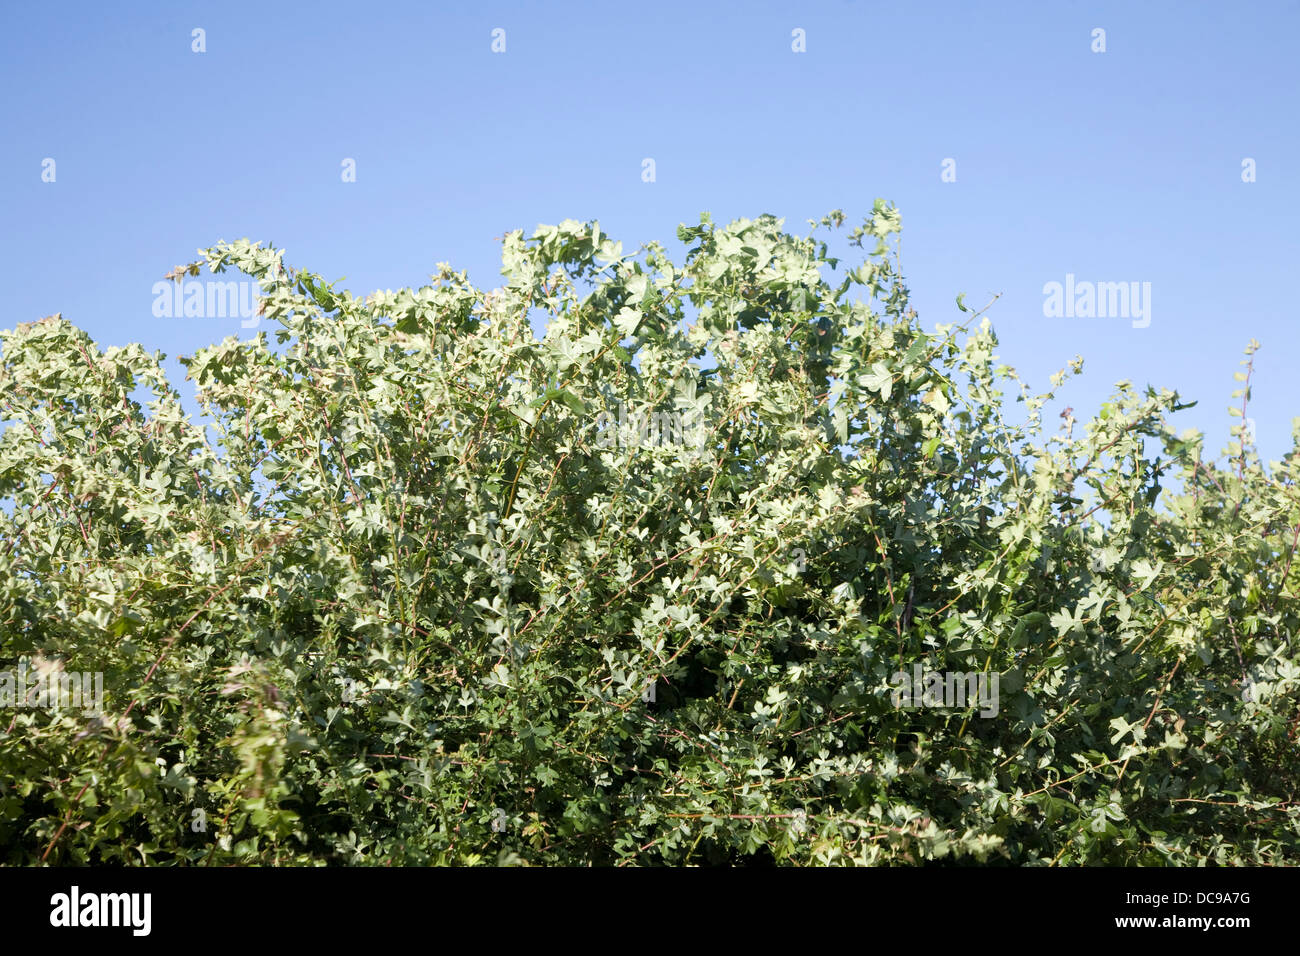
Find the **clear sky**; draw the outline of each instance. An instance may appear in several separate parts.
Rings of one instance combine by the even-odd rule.
[[[1226,443],[1232,376],[1251,337],[1260,340],[1250,413],[1266,461],[1291,449],[1291,418],[1300,415],[1297,214],[1300,210],[1300,2],[1139,2],[710,2],[322,3],[256,2],[4,3],[0,11],[0,287],[7,292],[3,328],[59,311],[105,346],[137,341],[165,353],[175,383],[192,395],[175,358],[229,335],[252,336],[238,318],[155,318],[153,283],[217,239],[260,238],[287,249],[286,260],[360,293],[423,283],[443,259],[487,289],[499,284],[498,235],[564,219],[595,219],[629,251],[650,238],[674,245],[677,223],[777,214],[793,232],[836,207],[859,223],[877,196],[897,203],[903,220],[902,266],[924,326],[960,320],[955,295],[978,307],[1001,292],[990,315],[1002,342],[998,353],[1039,391],[1078,353],[1086,368],[1063,395],[1078,417],[1091,416],[1119,379],[1172,388],[1201,403],[1174,421],[1205,430],[1210,455]],[[1088,282],[1150,283],[1149,326],[1125,317],[1046,317],[1044,285]],[[356,182],[343,182],[343,160],[355,160]],[[642,181],[644,159],[655,160],[655,181]],[[206,53],[192,50],[194,29],[203,29]],[[505,52],[493,52],[493,30],[504,30]],[[1244,160],[1254,160],[1254,182],[1243,182]]]

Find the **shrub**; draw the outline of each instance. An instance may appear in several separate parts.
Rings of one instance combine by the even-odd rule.
[[[1240,426],[1225,465],[1203,460],[1201,435],[1173,431],[1178,394],[1122,383],[1094,420],[1047,431],[1044,403],[998,361],[989,320],[922,332],[889,250],[898,212],[882,202],[849,238],[865,258],[835,286],[824,230],[844,224],[838,210],[795,238],[773,217],[679,228],[689,251],[680,267],[655,242],[628,256],[593,223],[566,222],[503,238],[503,286],[486,293],[443,264],[429,286],[356,298],[245,240],[205,251],[212,272],[237,269],[257,280],[277,339],[227,340],[183,360],[218,440],[185,415],[160,359],[137,345],[103,350],[61,316],[3,333],[0,558],[0,664],[103,673],[104,714],[16,706],[0,724],[0,852],[8,863],[290,864],[956,863],[1161,864],[1299,863],[1296,794],[1299,673],[1291,649],[1299,617],[1300,455],[1265,469]],[[921,670],[977,676],[999,689],[997,706],[899,706],[898,677]],[[1025,408],[1021,422],[1006,418],[1006,387]]]

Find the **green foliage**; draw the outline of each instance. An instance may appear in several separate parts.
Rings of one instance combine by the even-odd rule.
[[[772,217],[678,229],[690,252],[678,266],[657,243],[628,256],[593,223],[566,222],[503,238],[503,286],[485,293],[444,265],[429,286],[356,299],[247,240],[207,249],[206,266],[256,278],[277,342],[227,340],[183,360],[219,440],[187,418],[155,355],[135,345],[104,350],[58,316],[3,333],[0,558],[0,670],[37,658],[104,674],[103,719],[33,707],[0,712],[0,859],[7,863],[296,864],[948,863],[1095,864],[1297,863],[1300,673],[1292,654],[1299,608],[1300,452],[1265,470],[1242,429],[1225,468],[1203,460],[1200,435],[1171,429],[1178,394],[1122,383],[1094,421],[1044,426],[1044,403],[997,361],[990,323],[958,300],[970,324],[921,331],[889,252],[899,215],[883,202],[850,238],[867,256],[837,284],[820,230],[844,223],[837,210],[799,239]],[[1000,709],[894,706],[890,675],[914,665],[1000,676]],[[1005,387],[1025,409],[1021,422],[1005,417]],[[529,327],[534,313],[549,322],[543,341]],[[637,431],[647,418],[683,428]]]

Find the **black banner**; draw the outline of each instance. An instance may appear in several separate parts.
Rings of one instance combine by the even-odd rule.
[[[428,933],[432,920],[442,927],[483,927],[495,944],[513,936],[537,944],[539,926],[554,944],[618,940],[660,927],[675,934],[698,924],[688,935],[791,933],[799,937],[818,927],[863,933],[863,944],[886,927],[952,942],[991,940],[1010,930],[1050,934],[1043,938],[1081,940],[1192,933],[1227,942],[1264,928],[1282,931],[1283,909],[1300,888],[1295,871],[1276,869],[1008,869],[1004,868],[687,870],[501,869],[0,869],[0,891],[11,939],[113,939],[126,945],[194,943],[215,935],[256,944],[399,940]]]

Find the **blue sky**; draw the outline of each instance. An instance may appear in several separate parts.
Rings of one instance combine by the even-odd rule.
[[[137,341],[166,353],[174,383],[184,378],[176,357],[231,335],[251,337],[238,318],[155,318],[152,288],[167,270],[220,239],[258,238],[288,249],[286,259],[360,293],[423,283],[443,259],[486,289],[498,284],[498,236],[511,229],[593,217],[629,250],[653,238],[675,249],[674,228],[708,210],[719,223],[772,212],[796,232],[835,207],[859,223],[877,196],[897,203],[903,218],[902,266],[924,327],[960,320],[955,295],[978,307],[1001,292],[990,315],[1002,342],[998,353],[1039,391],[1078,353],[1086,368],[1062,393],[1078,417],[1091,416],[1119,379],[1172,388],[1201,403],[1174,420],[1205,431],[1210,455],[1227,441],[1229,397],[1246,342],[1260,340],[1250,413],[1266,461],[1291,449],[1291,419],[1300,414],[1296,217],[1300,209],[1300,3],[943,3],[818,0],[796,3],[259,3],[9,4],[0,28],[0,211],[0,285],[7,293],[3,328],[60,310],[104,346]],[[1044,284],[1082,281],[1151,283],[1149,327],[1121,318],[1046,318]],[[192,52],[192,29],[205,30],[206,53]],[[343,159],[356,160],[356,182],[341,181]],[[642,182],[642,159],[655,159],[655,182]],[[1241,181],[1245,158],[1256,161],[1256,182]],[[505,29],[506,52],[491,51],[495,28]],[[956,182],[941,181],[944,160],[955,160]],[[42,182],[44,159],[55,159],[55,182]],[[794,29],[804,30],[807,52],[792,51]],[[1095,28],[1105,29],[1105,53],[1093,52]]]

